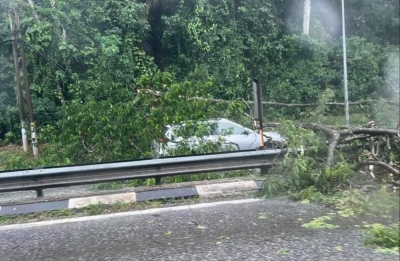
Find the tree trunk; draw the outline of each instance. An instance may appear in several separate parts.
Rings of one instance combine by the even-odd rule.
[[[61,87],[60,81],[56,79],[56,87],[58,90],[60,94],[61,102],[64,106],[66,104],[63,93],[63,91]],[[63,26],[61,37],[64,40],[66,40],[66,31],[64,27]],[[55,10],[56,6],[56,1],[54,0],[50,0],[50,3],[53,10]],[[54,72],[56,70],[54,66],[53,67]]]
[[[34,1],[32,0],[28,0],[28,2],[31,8],[35,18],[38,20],[39,20],[39,18],[34,9]]]

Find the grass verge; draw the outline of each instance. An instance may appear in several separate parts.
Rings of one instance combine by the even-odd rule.
[[[130,211],[136,210],[140,210],[163,207],[170,207],[175,206],[218,201],[225,200],[229,197],[229,199],[236,199],[253,198],[257,196],[257,192],[246,192],[244,193],[229,195],[220,195],[213,197],[202,198],[196,197],[187,198],[165,199],[149,201],[124,203],[117,203],[108,205],[104,204],[95,204],[79,209],[66,209],[54,211],[38,212],[30,214],[12,215],[0,216],[0,226],[4,225],[19,224],[25,223],[59,219],[107,214]]]
[[[254,175],[255,172],[252,170],[240,170],[236,171],[221,172],[209,173],[191,174],[183,175],[179,175],[161,178],[161,185],[187,182],[213,180],[233,178],[251,176],[249,175]],[[115,190],[122,189],[127,187],[150,186],[155,186],[155,178],[150,178],[148,179],[138,179],[126,181],[114,182],[110,182],[93,185],[93,190]]]

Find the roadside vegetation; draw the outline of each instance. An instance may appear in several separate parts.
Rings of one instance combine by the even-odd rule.
[[[338,226],[330,222],[333,218],[361,220],[365,235],[365,244],[383,251],[398,253],[400,245],[399,238],[399,218],[400,212],[399,179],[400,150],[394,148],[399,148],[400,140],[396,131],[390,135],[390,131],[381,135],[357,135],[352,132],[350,136],[341,137],[336,145],[347,145],[337,148],[332,146],[332,137],[329,132],[341,129],[337,127],[329,127],[319,124],[318,114],[312,119],[313,125],[304,125],[288,120],[278,125],[282,133],[291,138],[288,145],[292,149],[303,147],[305,151],[287,153],[282,163],[273,167],[265,181],[264,190],[264,196],[269,197],[281,195],[306,203],[314,202],[332,207],[335,211],[332,216],[322,216],[302,226],[308,228],[334,228]],[[373,129],[380,129],[377,125]],[[369,164],[362,164],[365,160]],[[374,162],[381,162],[374,166]],[[364,126],[367,130],[370,126]]]
[[[341,28],[341,2],[337,0],[312,0],[311,30],[307,35],[302,32],[303,0],[186,1],[174,0],[98,0],[95,6],[92,1],[64,0],[50,1],[40,0],[30,1],[0,1],[0,170],[24,169],[151,158],[151,141],[163,136],[165,125],[188,121],[225,117],[253,129],[253,115],[251,83],[253,77],[259,78],[262,89],[264,104],[264,124],[288,138],[290,148],[303,150],[299,153],[287,152],[282,163],[271,169],[265,183],[264,196],[284,195],[303,202],[316,202],[335,207],[340,218],[373,218],[376,222],[365,224],[366,244],[383,248],[398,249],[399,211],[400,158],[399,123],[399,1],[353,0],[346,4],[348,85],[350,101],[350,127],[345,126],[344,115],[343,70]],[[21,15],[22,38],[25,42],[30,87],[38,130],[39,158],[22,151],[19,112],[15,91],[14,70],[8,12],[12,8],[19,8]],[[245,176],[250,172],[236,172],[175,176],[163,179],[164,184],[180,182]],[[94,189],[116,189],[126,186],[154,185],[154,179],[98,184]],[[306,226],[327,227],[332,217],[321,217]],[[211,152],[217,149],[207,147],[204,151]],[[183,148],[182,155],[191,153]]]
[[[165,125],[191,120],[202,120],[219,117],[228,118],[248,127],[252,127],[251,80],[258,77],[263,91],[265,122],[280,122],[284,120],[308,122],[318,109],[316,105],[322,92],[331,89],[333,93],[326,99],[327,107],[321,118],[321,124],[343,124],[343,68],[339,18],[341,12],[339,0],[315,0],[311,9],[313,26],[308,35],[303,34],[301,25],[303,20],[302,1],[293,0],[233,1],[164,1],[143,1],[101,0],[94,7],[91,1],[31,1],[16,0],[0,2],[0,41],[10,39],[8,10],[16,7],[20,10],[22,37],[26,43],[29,76],[40,148],[40,157],[35,160],[17,155],[0,164],[7,169],[54,166],[138,159],[151,157],[151,143],[154,139],[162,137]],[[398,1],[392,0],[383,4],[373,0],[363,1],[357,0],[350,3],[346,15],[348,30],[347,41],[350,100],[356,103],[351,105],[351,124],[365,124],[371,120],[383,120],[389,124],[386,128],[397,128],[397,118],[384,113],[390,106],[398,110],[398,31]],[[21,142],[19,113],[16,98],[11,43],[6,41],[0,44],[0,142],[2,146],[19,146]],[[325,20],[328,13],[331,20]]]
[[[258,176],[254,170],[239,170],[237,171],[233,171],[210,173],[205,173],[185,175],[179,175],[175,176],[165,177],[161,179],[161,184],[171,184],[175,183],[188,182],[210,180],[227,179],[232,178],[247,177],[252,176],[256,177]],[[93,190],[100,190],[121,189],[125,187],[151,186],[155,185],[155,178],[149,178],[147,179],[141,179],[131,180],[123,182],[110,182],[97,184],[93,186]]]

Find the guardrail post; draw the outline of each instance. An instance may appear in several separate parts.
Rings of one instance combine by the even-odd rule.
[[[161,185],[161,178],[162,177],[158,176],[156,177],[155,178],[155,184],[157,185]]]
[[[43,197],[43,189],[38,189],[36,190],[37,196],[38,197]]]
[[[267,175],[268,171],[269,168],[266,166],[264,166],[260,168],[260,175],[262,176]]]

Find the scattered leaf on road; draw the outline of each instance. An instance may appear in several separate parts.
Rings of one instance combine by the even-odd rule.
[[[202,225],[198,225],[197,228],[200,229],[205,229],[208,228]]]
[[[323,228],[332,229],[339,227],[339,226],[327,223],[325,222],[330,220],[333,218],[330,216],[322,216],[317,218],[316,219],[315,217],[313,221],[303,224],[302,227],[308,228],[312,228],[323,229]]]
[[[266,219],[267,217],[265,213],[260,213],[259,219]]]
[[[277,253],[280,254],[289,254],[290,251],[289,250],[281,249],[280,251],[279,249]]]

